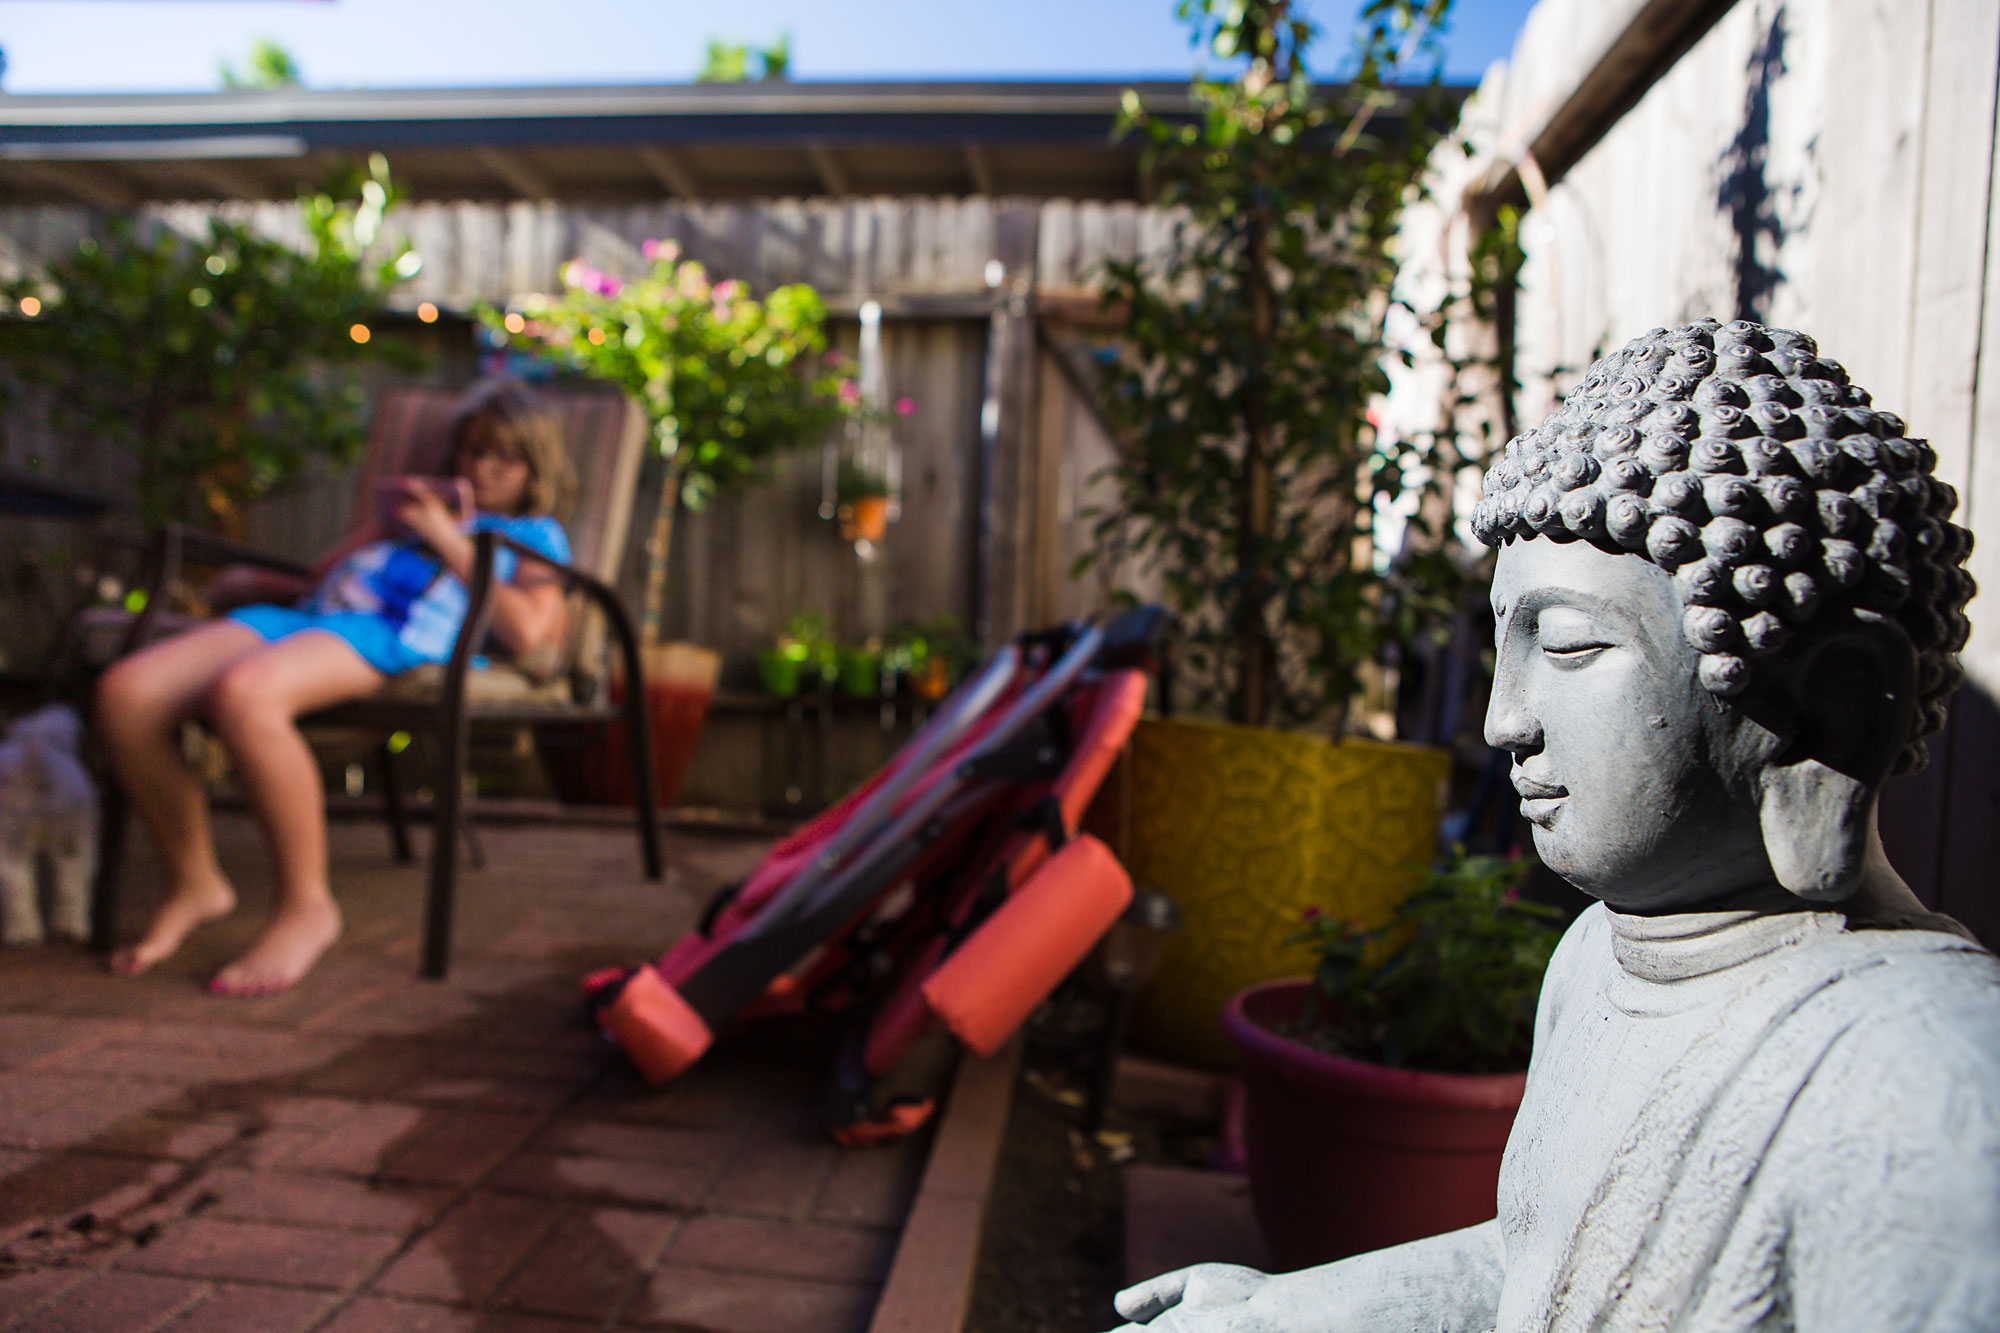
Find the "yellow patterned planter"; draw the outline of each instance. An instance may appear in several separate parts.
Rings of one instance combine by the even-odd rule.
[[[1131,738],[1129,780],[1110,783],[1097,821],[1138,882],[1172,897],[1185,922],[1167,941],[1163,960],[1135,1015],[1134,1040],[1161,1054],[1216,1066],[1234,1062],[1218,1026],[1225,1001],[1249,985],[1305,971],[1309,960],[1302,947],[1284,945],[1309,905],[1374,924],[1384,920],[1411,882],[1410,868],[1431,861],[1450,756],[1440,748],[1355,739],[1335,744],[1321,736],[1208,721],[1148,718]]]

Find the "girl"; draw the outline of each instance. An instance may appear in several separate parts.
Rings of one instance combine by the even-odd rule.
[[[394,509],[395,534],[365,543],[339,559],[297,606],[252,605],[138,651],[111,667],[98,684],[96,713],[115,775],[143,818],[170,876],[169,892],[140,941],[112,955],[113,971],[136,975],[172,954],[192,928],[232,911],[236,898],[215,857],[203,787],[182,758],[177,736],[184,721],[202,717],[227,749],[275,863],[278,885],[273,915],[249,949],[208,981],[210,993],[257,996],[281,990],[301,978],[339,935],[342,921],[329,887],[323,790],[316,762],[295,721],[303,714],[374,693],[392,674],[448,658],[465,613],[476,531],[498,531],[561,563],[571,556],[566,536],[551,514],[567,500],[569,470],[554,415],[516,382],[478,386],[462,402],[451,431],[453,471],[469,483],[476,514],[463,524],[433,490],[407,483]],[[519,565],[504,548],[496,556],[492,638],[514,658],[555,649],[563,634],[564,592],[558,577],[533,561]]]

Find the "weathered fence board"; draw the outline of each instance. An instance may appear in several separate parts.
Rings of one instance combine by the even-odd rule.
[[[1532,163],[1521,172],[1529,197],[1517,317],[1520,420],[1536,422],[1592,358],[1650,327],[1710,315],[1801,326],[1939,451],[1941,474],[1962,492],[1960,518],[1978,537],[1970,568],[1990,591],[1972,603],[1973,636],[1962,657],[1970,675],[1926,775],[1890,787],[1883,820],[1892,857],[1919,892],[1992,938],[2000,938],[2000,901],[1989,874],[2000,849],[2000,613],[2000,468],[1991,461],[2000,449],[2000,218],[1994,213],[1996,77],[2000,72],[2000,12],[1987,0],[1822,0],[1815,4],[1740,0],[1545,192],[1536,188]],[[1542,0],[1528,20],[1509,63],[1488,76],[1463,125],[1497,172],[1513,164],[1634,6],[1589,0]]]

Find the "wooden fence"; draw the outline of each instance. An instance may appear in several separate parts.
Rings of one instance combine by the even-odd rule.
[[[2000,535],[2000,255],[1994,248],[1996,70],[2000,72],[2000,7],[1990,1],[1738,0],[1734,5],[1650,0],[1540,0],[1506,65],[1496,66],[1464,114],[1474,156],[1444,163],[1454,204],[1505,174],[1521,181],[1525,262],[1517,297],[1519,420],[1535,423],[1593,358],[1648,329],[1708,315],[1800,327],[1938,450],[1940,474],[1962,495],[1959,519],[1978,535],[1971,570],[1989,591],[1972,603],[1973,637],[1963,656],[1969,677],[1923,776],[1892,785],[1884,805],[1885,836],[1896,864],[1922,896],[2000,940],[2000,900],[1990,876],[2000,849]],[[1726,10],[1683,53],[1674,49],[1672,23],[1714,9]],[[1448,230],[1437,209],[1412,224],[1426,237]]]
[[[853,352],[863,302],[880,304],[888,393],[913,398],[916,410],[892,425],[902,457],[902,514],[872,558],[861,559],[822,516],[823,458],[813,449],[790,460],[768,481],[722,499],[676,525],[665,629],[723,652],[726,690],[750,686],[754,655],[796,611],[822,610],[848,641],[886,633],[901,623],[950,615],[986,639],[1100,607],[1102,585],[1070,583],[1068,568],[1085,543],[1090,478],[1108,455],[1108,443],[1035,334],[1035,304],[1050,294],[1074,303],[1104,259],[1164,244],[1170,219],[1138,205],[1004,200],[971,197],[619,206],[424,204],[397,217],[426,263],[395,299],[405,311],[427,301],[456,313],[559,286],[559,267],[573,256],[613,272],[639,271],[644,239],[675,239],[689,256],[760,291],[788,281],[814,284],[833,310],[836,343]],[[352,479],[342,471],[319,471],[254,507],[252,540],[303,557],[335,541],[346,526]],[[125,463],[86,442],[45,439],[17,418],[7,422],[0,460],[119,494]],[[0,209],[0,273],[13,273],[65,252],[100,224],[88,211],[66,208]],[[399,332],[424,340],[435,383],[464,383],[476,373],[471,327],[450,317],[433,326],[404,321]],[[743,805],[756,763],[746,734],[731,757],[702,765],[720,785],[692,790],[693,797]],[[10,567],[22,547],[65,546],[70,534],[42,525],[0,534],[0,568]],[[297,230],[293,210],[277,205],[222,205],[219,209],[280,237]],[[143,222],[198,233],[216,206],[184,204],[145,209]],[[636,594],[643,555],[635,540],[624,582]],[[633,531],[648,531],[651,512],[640,512]],[[865,769],[874,751],[862,745],[855,763]],[[23,632],[47,628],[15,616]]]

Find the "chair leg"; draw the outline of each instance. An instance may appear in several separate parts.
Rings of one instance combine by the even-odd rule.
[[[129,807],[126,797],[114,778],[107,774],[103,783],[99,814],[97,865],[92,889],[91,948],[108,953],[115,945],[117,892],[120,886],[123,852],[129,824]]]
[[[463,715],[446,718],[440,728],[434,823],[422,960],[420,974],[427,979],[443,979],[448,966],[456,876],[463,809],[463,789],[468,747],[468,730]]]
[[[642,851],[642,860],[646,877],[657,882],[663,878],[663,860],[657,814],[657,797],[651,730],[648,715],[645,684],[642,680],[636,689],[628,685],[624,702],[625,729],[629,742],[626,748],[633,762],[633,788],[635,795],[635,814]]]
[[[461,831],[469,863],[474,870],[485,870],[487,863],[487,859],[483,849],[483,844],[478,832],[474,813],[468,808],[460,811]]]
[[[394,754],[385,739],[376,752],[376,767],[381,783],[395,862],[408,866],[414,859],[407,814]]]

